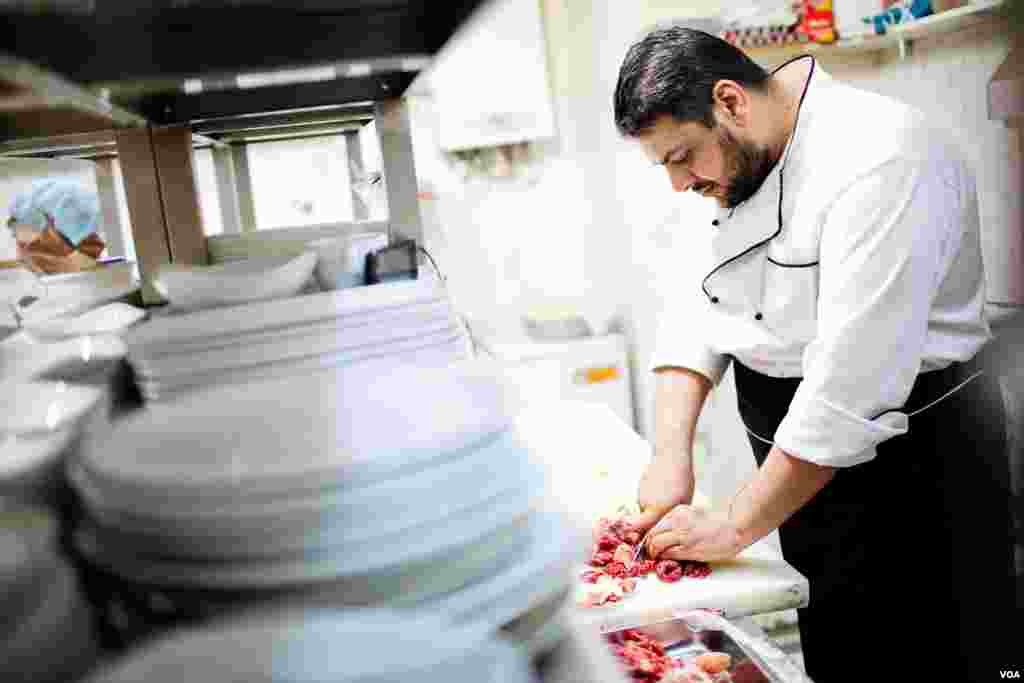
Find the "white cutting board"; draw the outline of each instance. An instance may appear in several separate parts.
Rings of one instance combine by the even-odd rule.
[[[520,433],[535,455],[548,465],[551,494],[579,526],[589,531],[599,517],[614,515],[618,507],[635,505],[636,486],[651,455],[650,444],[634,432],[607,406],[581,401],[534,401],[523,409],[516,424]],[[683,579],[676,583],[666,583],[651,575],[640,580],[634,593],[619,603],[593,608],[580,608],[578,617],[583,623],[599,625],[604,630],[614,630],[670,619],[676,613],[699,608],[721,609],[727,619],[806,606],[809,595],[808,581],[782,558],[781,554],[763,539],[731,561],[712,563],[712,574],[704,579]],[[711,501],[698,491],[693,502],[710,506]],[[583,572],[588,549],[582,549],[578,571]]]

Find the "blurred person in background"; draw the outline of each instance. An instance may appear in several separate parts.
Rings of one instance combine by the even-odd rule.
[[[95,268],[106,245],[97,233],[98,221],[101,214],[97,194],[70,180],[52,178],[37,181],[27,190],[16,197],[9,209],[8,226],[16,242],[18,259],[34,272],[44,274],[74,272]]]

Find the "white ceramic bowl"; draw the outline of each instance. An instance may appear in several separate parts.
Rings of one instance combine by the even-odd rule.
[[[79,313],[120,299],[138,291],[141,285],[135,275],[135,263],[121,262],[104,266],[94,270],[74,273],[48,275],[40,277],[37,286],[29,293],[38,297],[34,302],[18,307],[18,313],[25,322],[40,321],[59,316]]]
[[[263,257],[211,266],[183,266],[171,264],[160,267],[151,282],[155,289],[178,310],[186,311],[296,296],[311,278],[317,262],[317,253],[307,251],[297,256]]]
[[[76,427],[104,398],[104,391],[95,387],[70,385],[60,382],[10,383],[0,384],[0,434],[22,436],[41,436]]]
[[[363,269],[352,269],[350,262],[350,246],[348,238],[340,237],[312,241],[307,247],[316,252],[318,257],[315,273],[318,284],[324,290],[345,289],[364,285],[364,276]]]

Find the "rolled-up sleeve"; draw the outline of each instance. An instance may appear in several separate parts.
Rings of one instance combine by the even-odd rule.
[[[701,321],[704,314],[699,303],[688,309],[682,308],[664,313],[659,318],[654,348],[649,366],[651,371],[667,367],[677,367],[690,369],[704,375],[715,385],[719,383],[728,365],[729,357],[715,351],[708,344],[702,333],[708,331],[707,321]]]
[[[774,438],[776,445],[792,455],[817,464],[840,467],[858,464],[874,457],[876,445],[907,430],[906,416],[894,411],[903,406],[920,371],[931,307],[962,232],[959,188],[932,163],[900,159],[887,162],[848,186],[830,206],[822,227],[816,337],[805,350],[803,360],[804,378]]]

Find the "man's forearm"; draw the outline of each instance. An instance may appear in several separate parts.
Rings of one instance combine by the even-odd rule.
[[[743,547],[747,547],[780,526],[793,514],[814,497],[834,477],[835,469],[801,460],[773,446],[767,458],[748,484],[737,493],[730,505],[729,518],[736,527]]]
[[[655,457],[685,460],[685,465],[690,467],[690,456],[699,416],[712,383],[701,374],[685,368],[666,367],[656,370],[654,444]]]

